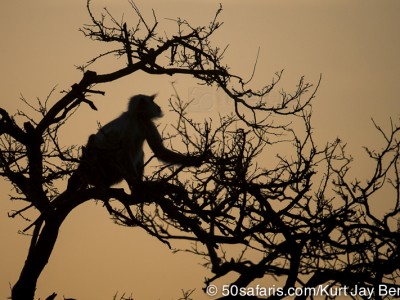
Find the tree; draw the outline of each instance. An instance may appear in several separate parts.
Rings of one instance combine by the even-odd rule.
[[[281,103],[268,103],[264,97],[278,86],[282,72],[277,73],[272,82],[259,90],[249,88],[249,82],[234,74],[223,63],[224,49],[212,47],[210,38],[221,25],[218,19],[221,9],[207,26],[193,28],[187,20],[177,19],[177,32],[170,36],[158,33],[158,23],[155,15],[151,25],[144,19],[134,3],[130,2],[139,19],[135,27],[117,20],[107,10],[97,19],[92,11],[88,1],[88,10],[92,23],[82,28],[82,32],[90,39],[117,44],[116,48],[98,56],[82,67],[83,78],[51,106],[47,100],[36,108],[41,117],[37,120],[22,112],[23,121],[19,123],[3,109],[0,110],[1,158],[1,174],[15,186],[16,199],[26,202],[27,206],[13,215],[22,217],[27,210],[37,210],[40,216],[24,230],[33,234],[25,265],[12,292],[13,299],[33,299],[37,281],[51,254],[61,225],[70,212],[83,203],[95,199],[102,202],[115,221],[126,226],[139,226],[164,243],[177,239],[192,241],[192,246],[184,250],[206,258],[205,265],[216,275],[205,282],[207,286],[230,273],[238,274],[237,280],[226,286],[219,295],[228,297],[240,292],[250,296],[262,296],[262,292],[273,298],[281,298],[295,287],[312,288],[324,285],[331,287],[347,287],[348,294],[356,288],[397,288],[399,234],[396,222],[399,212],[399,127],[393,124],[388,134],[375,125],[387,142],[381,151],[366,150],[377,167],[367,182],[348,179],[351,160],[342,141],[337,140],[321,148],[313,140],[311,121],[311,103],[319,84],[314,87],[301,78],[293,94],[281,92]],[[196,169],[162,168],[147,177],[144,185],[147,192],[145,200],[136,199],[118,188],[99,189],[90,186],[71,195],[57,189],[57,183],[72,175],[81,156],[75,146],[61,147],[59,132],[71,122],[77,109],[86,104],[95,109],[95,103],[88,96],[104,94],[94,87],[128,76],[140,70],[150,74],[184,74],[194,76],[200,83],[218,86],[229,96],[235,108],[235,115],[221,117],[217,123],[209,121],[199,124],[191,120],[185,109],[187,102],[178,96],[169,103],[177,115],[175,136],[183,141],[189,152],[211,151],[205,166]],[[391,211],[378,216],[370,204],[373,197],[386,185],[396,192]],[[126,66],[107,74],[99,74],[87,69],[109,54],[126,58]],[[250,286],[256,279],[279,276],[282,288],[274,291],[258,291]],[[285,152],[266,163],[258,159],[260,154],[285,144]]]

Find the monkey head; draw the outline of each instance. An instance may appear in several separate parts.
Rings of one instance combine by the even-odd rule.
[[[144,95],[136,95],[131,98],[128,105],[128,112],[130,115],[144,119],[153,119],[158,118],[163,116],[161,109],[154,101],[156,94],[150,96]]]

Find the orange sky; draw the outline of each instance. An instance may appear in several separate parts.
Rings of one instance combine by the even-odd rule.
[[[261,50],[254,83],[259,86],[270,81],[276,71],[286,69],[282,87],[290,91],[300,76],[305,75],[307,80],[316,82],[322,72],[323,80],[314,105],[314,131],[321,144],[338,136],[348,142],[348,150],[355,156],[354,175],[366,172],[362,145],[378,146],[381,141],[372,126],[371,117],[388,129],[390,117],[399,122],[400,104],[398,89],[400,78],[400,2],[396,0],[386,1],[291,0],[283,1],[231,1],[222,1],[224,10],[221,19],[225,23],[214,41],[221,46],[231,44],[225,62],[246,78],[250,76],[259,46]],[[202,279],[210,274],[198,264],[202,262],[187,254],[171,254],[168,248],[138,229],[129,229],[116,226],[110,221],[106,212],[101,206],[89,202],[71,214],[61,229],[60,236],[49,263],[40,279],[36,296],[44,298],[55,290],[64,296],[82,299],[111,299],[116,292],[132,293],[135,299],[178,299],[181,289],[197,288],[197,298],[204,298],[201,293]],[[60,92],[80,80],[81,74],[74,68],[100,53],[100,44],[86,40],[77,29],[89,20],[85,8],[85,1],[57,0],[34,1],[4,1],[0,6],[0,83],[0,106],[12,113],[25,108],[19,100],[20,94],[33,101],[38,97],[45,98],[51,89],[57,85],[56,99]],[[70,126],[72,134],[66,135],[65,144],[82,144],[97,127],[97,121],[105,123],[124,111],[129,96],[140,93],[159,93],[158,99],[168,116],[164,100],[174,93],[170,83],[174,81],[182,97],[204,93],[214,94],[218,104],[208,107],[207,115],[221,113],[230,110],[221,94],[212,89],[198,89],[196,82],[180,77],[155,77],[135,74],[117,82],[96,87],[106,91],[106,97],[99,96],[93,99],[100,111],[95,112],[87,108],[81,109],[79,118],[83,123]],[[0,258],[0,300],[10,295],[9,285],[17,280],[28,248],[28,238],[16,233],[27,224],[8,218],[6,213],[16,208],[8,199],[10,186],[1,181],[0,222],[0,239],[2,243]],[[218,7],[218,1],[175,1],[136,1],[144,15],[151,18],[151,7],[156,11],[162,31],[165,27],[172,33],[171,22],[165,19],[181,16],[199,25],[209,21]],[[93,1],[101,7],[106,5],[116,15],[123,11],[129,17],[127,1]],[[95,70],[100,72],[116,68],[114,60]],[[205,112],[193,110],[193,116],[201,118]]]

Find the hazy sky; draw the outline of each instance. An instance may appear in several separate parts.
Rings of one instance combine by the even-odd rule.
[[[220,46],[230,44],[225,62],[231,66],[234,72],[249,78],[259,46],[260,53],[255,82],[258,86],[268,83],[276,71],[285,69],[282,87],[289,91],[294,89],[296,81],[302,75],[311,82],[317,82],[321,73],[323,80],[314,105],[314,132],[321,143],[339,137],[348,142],[348,149],[355,156],[354,174],[364,172],[362,145],[378,146],[381,141],[372,126],[371,117],[388,129],[390,117],[399,123],[400,103],[398,92],[400,80],[400,2],[396,0],[388,1],[340,1],[336,0],[314,1],[231,1],[222,1],[224,10],[221,19],[225,23],[213,41]],[[111,299],[116,292],[132,293],[136,300],[147,299],[178,299],[181,289],[197,288],[198,299],[205,298],[201,294],[202,279],[210,274],[199,265],[201,261],[187,254],[171,254],[168,248],[138,229],[128,229],[114,225],[101,205],[87,203],[72,213],[62,226],[59,238],[49,263],[40,279],[36,296],[44,298],[54,291],[66,296],[81,299]],[[0,83],[0,106],[12,113],[25,108],[19,99],[21,94],[33,101],[38,97],[44,99],[53,87],[57,86],[53,101],[60,96],[59,92],[80,80],[81,74],[74,68],[100,53],[103,46],[85,39],[77,29],[89,21],[83,0],[2,1],[0,8]],[[104,123],[116,116],[124,110],[129,96],[140,93],[159,93],[160,103],[173,93],[170,82],[174,81],[182,97],[189,97],[197,89],[195,82],[181,77],[154,77],[136,74],[120,81],[96,87],[106,91],[106,96],[93,99],[100,111],[82,108],[80,118],[86,123],[70,125],[71,134],[66,135],[65,144],[82,144],[97,127],[97,121]],[[16,233],[27,225],[19,221],[7,218],[7,213],[16,208],[8,199],[10,186],[1,181],[0,222],[0,300],[10,295],[10,287],[17,279],[27,253],[29,239]],[[172,34],[172,23],[165,18],[181,17],[190,20],[196,25],[204,24],[210,20],[218,7],[218,1],[176,1],[136,1],[144,15],[150,17],[153,7],[160,22]],[[134,15],[127,11],[127,1],[92,1],[101,8],[106,5],[117,16],[124,11],[127,20]],[[220,94],[215,94],[219,103],[209,108],[214,114],[229,108]],[[103,68],[94,70],[100,72],[118,67],[114,61]],[[213,89],[199,92],[216,93]]]

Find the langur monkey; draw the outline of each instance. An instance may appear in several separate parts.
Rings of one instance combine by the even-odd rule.
[[[155,96],[138,95],[131,97],[129,102],[128,110],[118,117],[99,129],[98,133],[90,135],[87,144],[84,149],[79,167],[70,179],[68,183],[68,189],[77,189],[88,184],[98,187],[109,187],[126,179],[130,187],[142,181],[144,167],[144,158],[143,145],[146,140],[155,156],[162,161],[169,163],[187,166],[200,166],[202,158],[198,157],[185,155],[172,151],[164,147],[162,139],[155,125],[152,120],[162,116],[162,112],[160,108],[154,101]]]

